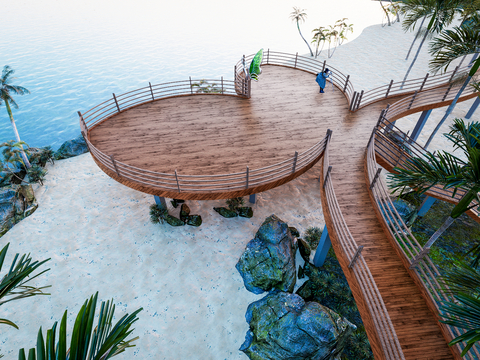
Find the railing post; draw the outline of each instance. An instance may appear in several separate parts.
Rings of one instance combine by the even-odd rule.
[[[249,183],[249,168],[247,165],[246,170],[246,189],[248,189]]]
[[[152,99],[155,100],[152,87],[150,82],[149,81],[150,92],[151,90]]]
[[[382,123],[385,118],[384,115],[386,111],[387,110],[383,109],[382,110],[381,112],[378,120],[376,126],[377,127]]]
[[[353,268],[353,267],[355,264],[364,247],[363,245],[362,245],[358,247],[349,265],[348,266],[349,269]]]
[[[190,84],[191,94],[193,94],[193,88],[191,78],[191,76],[189,76],[189,80]]]
[[[234,81],[236,84],[237,76],[237,67],[235,64],[234,69]]]
[[[386,99],[388,96],[394,81],[393,79],[392,79],[387,89],[385,96]]]
[[[326,177],[325,175],[323,187],[324,189],[327,183],[327,181],[330,175],[332,168],[332,166],[329,166],[327,172]]]
[[[322,72],[324,72],[326,65],[326,60],[324,60],[322,68]]]
[[[427,73],[421,85],[419,90],[417,91],[421,92],[429,76],[429,73]]]
[[[223,95],[224,91],[223,77],[223,75],[221,78],[221,84],[222,88],[221,92]]]
[[[408,111],[411,107],[416,97],[418,92],[416,90],[415,92],[410,103],[409,104],[408,109],[407,107]]]
[[[82,115],[80,111],[77,111],[78,114],[80,118],[81,123],[82,123],[84,128],[85,128],[86,131],[88,131],[88,129]]]
[[[382,170],[382,168],[378,168],[374,178],[371,183],[369,188],[370,188],[371,191],[375,185]]]
[[[360,106],[361,102],[364,92],[364,90],[362,90],[358,98],[356,99],[358,99],[356,107],[356,110],[358,110]]]
[[[267,64],[269,64],[269,49],[267,49]]]
[[[293,161],[292,173],[295,173],[297,160],[298,154],[297,150],[296,152],[295,150],[294,160]]]
[[[351,102],[349,110],[352,111],[354,110],[352,110],[354,106],[354,105],[356,102],[357,93],[358,92],[354,91]]]
[[[294,68],[296,68],[298,56],[298,51],[296,54]]]
[[[377,127],[376,126],[374,127],[373,128],[371,135],[367,144],[367,148],[369,148],[372,140],[374,136],[374,135],[376,132]]]
[[[120,111],[120,110],[116,97],[114,93],[113,94],[112,92],[113,96],[117,109],[119,113]]]
[[[251,81],[250,76],[247,82],[248,92],[248,98],[251,98]]]
[[[453,79],[459,68],[459,66],[456,66],[456,67],[453,72],[452,75],[449,80],[449,83],[451,83]]]
[[[326,141],[330,140],[332,134],[332,130],[331,129],[327,129],[326,136],[328,136],[328,140]]]
[[[175,170],[175,176],[178,190],[179,194],[181,192],[180,189],[178,177],[177,170]]]
[[[343,91],[345,94],[348,84],[350,75],[347,75],[346,81],[345,84]]]
[[[442,101],[446,101],[445,100],[448,94],[451,89],[453,84],[451,82],[449,86],[447,89],[447,90],[442,99]]]
[[[110,158],[112,162],[116,172],[118,176],[121,176],[118,169],[113,155],[111,155]]]

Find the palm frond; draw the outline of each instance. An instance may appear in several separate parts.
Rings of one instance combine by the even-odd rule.
[[[448,289],[445,290],[450,293],[455,294],[464,293],[479,294],[480,290],[480,272],[471,266],[464,263],[459,263],[461,264],[456,264],[444,275],[438,278],[448,286]]]
[[[36,348],[29,349],[29,355],[35,356],[39,359],[76,360],[106,360],[123,352],[126,348],[136,346],[131,344],[139,338],[137,337],[126,340],[126,338],[130,336],[134,329],[130,329],[133,324],[138,320],[137,315],[144,308],[139,308],[130,315],[126,314],[113,326],[113,322],[115,307],[113,300],[101,303],[97,326],[93,327],[98,296],[98,292],[86,300],[77,315],[70,341],[70,346],[67,351],[67,310],[63,315],[59,329],[59,338],[55,345],[55,339],[57,327],[57,321],[47,332],[46,340],[44,339],[41,327],[37,336],[37,343]],[[19,352],[18,360],[25,359],[25,352],[23,348]]]

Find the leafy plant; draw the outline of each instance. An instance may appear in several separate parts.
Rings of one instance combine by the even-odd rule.
[[[226,200],[226,204],[227,204],[229,210],[234,211],[236,211],[238,208],[243,206],[244,205],[244,201],[243,197],[237,197],[235,198],[234,198]]]
[[[320,228],[316,227],[308,227],[305,232],[304,237],[304,238],[308,243],[309,244],[312,251],[316,249],[317,248],[322,234],[322,230]]]
[[[153,224],[157,224],[161,222],[163,225],[166,216],[168,215],[168,211],[167,208],[156,204],[152,204],[150,207],[150,219]]]
[[[40,182],[41,185],[43,185],[43,180],[44,180],[47,173],[47,170],[38,165],[35,164],[27,170],[27,174],[31,183],[35,183]]]
[[[222,93],[222,88],[220,87],[215,83],[210,83],[207,81],[202,79],[201,81],[197,83],[193,83],[191,86],[193,91],[194,86],[196,88],[195,93]]]
[[[41,291],[51,286],[37,287],[25,285],[49,270],[49,269],[45,270],[33,276],[31,276],[35,270],[51,259],[32,262],[32,259],[29,254],[24,254],[19,258],[19,254],[17,253],[14,258],[7,274],[3,276],[0,282],[0,306],[10,301],[17,300],[38,295],[50,295]],[[1,270],[8,250],[9,242],[0,252],[0,272]],[[11,321],[6,319],[0,319],[0,324],[6,324],[14,327],[18,329],[17,325]]]
[[[30,154],[30,161],[32,165],[36,164],[42,167],[45,167],[47,162],[54,164],[55,157],[55,153],[51,147],[52,146],[45,146],[47,147],[39,148],[29,148]]]
[[[327,28],[323,27],[317,27],[319,28],[313,30],[312,32],[314,33],[312,40],[312,44],[314,43],[316,44],[315,55],[316,59],[323,49],[324,45],[327,40],[328,33],[329,33]],[[320,44],[321,46],[320,50],[319,51]]]
[[[0,144],[0,148],[2,148],[3,160],[0,160],[0,171],[7,173],[2,177],[3,182],[7,181],[11,183],[22,183],[26,167],[21,153],[23,150],[22,145],[28,146],[25,142],[21,141],[16,143],[12,140],[8,141]],[[13,177],[17,179],[16,181],[12,181]]]
[[[46,339],[44,339],[42,332],[42,328],[39,329],[36,348],[30,348],[28,356],[28,360],[43,359],[70,360],[107,360],[125,351],[126,348],[136,346],[131,343],[138,339],[137,337],[128,340],[124,340],[134,331],[129,328],[138,320],[137,315],[143,308],[138,309],[130,315],[128,314],[124,315],[116,324],[112,326],[115,308],[113,300],[101,303],[97,326],[93,328],[98,292],[85,301],[76,318],[70,342],[70,346],[67,350],[67,311],[65,311],[60,324],[58,341],[55,342],[57,326],[57,322],[54,323],[52,328],[46,331]],[[23,347],[19,352],[18,360],[27,360]]]

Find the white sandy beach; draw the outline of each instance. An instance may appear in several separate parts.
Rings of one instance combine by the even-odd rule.
[[[225,219],[212,210],[216,206],[223,206],[224,201],[188,201],[193,214],[200,214],[204,220],[200,228],[150,224],[148,211],[154,197],[130,189],[112,180],[99,169],[87,153],[78,157],[60,161],[48,166],[49,173],[44,186],[35,186],[39,208],[33,215],[19,223],[2,238],[2,244],[11,243],[6,265],[10,263],[15,253],[31,252],[33,259],[52,259],[47,265],[52,269],[35,283],[39,285],[52,285],[50,296],[42,296],[9,303],[1,307],[1,317],[18,323],[20,330],[5,326],[0,327],[2,341],[0,351],[9,359],[16,358],[19,347],[31,348],[35,345],[38,328],[42,326],[44,331],[60,318],[68,307],[70,331],[76,313],[86,298],[98,290],[102,301],[113,297],[117,307],[117,319],[123,314],[143,307],[133,335],[141,336],[134,347],[116,358],[189,359],[247,359],[239,350],[248,327],[244,315],[248,305],[264,296],[251,294],[245,288],[235,265],[246,245],[266,217],[274,213],[302,233],[309,226],[324,226],[317,178],[320,172],[318,164],[301,177],[285,185],[258,195],[252,219]],[[355,40],[340,47],[329,63],[350,76],[356,89],[369,89],[382,85],[392,79],[401,80],[410,62],[403,60],[414,34],[403,32],[399,23],[391,27],[370,26]],[[429,57],[425,46],[409,78],[423,77],[428,70]],[[418,142],[424,143],[446,109],[436,109],[432,114]],[[405,131],[412,131],[419,113],[398,121],[398,125]],[[431,145],[430,150],[445,148],[446,144],[440,133],[448,131],[448,120]],[[451,118],[465,116],[473,101],[458,104]]]

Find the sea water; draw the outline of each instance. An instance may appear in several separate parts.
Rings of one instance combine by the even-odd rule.
[[[348,39],[356,38],[366,26],[382,21],[382,12],[378,3],[367,0],[315,1],[307,0],[289,1],[283,0],[241,1],[219,0],[188,1],[144,0],[129,1],[115,0],[32,0],[14,1],[0,0],[2,15],[0,45],[0,67],[10,65],[15,71],[13,84],[26,87],[32,93],[24,96],[12,95],[20,107],[12,111],[22,140],[31,146],[36,147],[51,145],[55,150],[65,141],[80,135],[77,111],[83,112],[112,97],[112,93],[118,94],[149,85],[178,80],[197,79],[232,79],[234,66],[243,54],[252,54],[262,48],[292,53],[308,54],[308,49],[289,16],[295,6],[306,10],[307,21],[299,25],[308,42],[312,37],[312,30],[320,26],[333,25],[336,20],[347,17],[354,26],[354,32]],[[5,107],[0,105],[0,142],[15,139]]]

